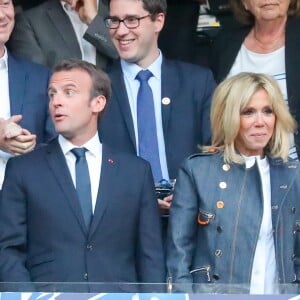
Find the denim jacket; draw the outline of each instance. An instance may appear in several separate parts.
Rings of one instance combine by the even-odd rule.
[[[173,283],[208,283],[231,284],[250,284],[252,266],[263,213],[263,201],[261,181],[257,165],[246,169],[245,165],[233,164],[225,164],[221,152],[210,154],[197,154],[188,158],[179,172],[169,219],[169,229],[167,247],[167,265],[169,275]],[[292,283],[297,276],[295,269],[295,256],[300,255],[294,251],[296,226],[300,221],[300,178],[298,162],[289,162],[285,163],[280,159],[274,159],[268,158],[270,167],[272,221],[274,236],[275,253],[278,273],[279,283]]]

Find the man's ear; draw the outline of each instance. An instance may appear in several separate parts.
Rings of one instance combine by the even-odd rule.
[[[159,33],[161,32],[164,26],[165,20],[165,14],[163,13],[158,13],[155,17],[155,22],[156,32]]]
[[[91,103],[92,111],[96,113],[99,113],[103,111],[105,107],[106,103],[106,97],[104,95],[100,95],[96,97],[94,97],[91,101]]]

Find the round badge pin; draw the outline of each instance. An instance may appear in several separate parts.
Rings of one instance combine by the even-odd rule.
[[[169,105],[171,102],[170,98],[166,97],[165,96],[162,100],[162,104],[165,105]]]

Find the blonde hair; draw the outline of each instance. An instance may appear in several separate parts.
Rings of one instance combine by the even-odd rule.
[[[226,79],[218,85],[214,93],[212,102],[211,115],[212,139],[212,146],[223,149],[225,161],[229,163],[233,162],[238,163],[244,163],[242,158],[235,148],[235,140],[239,132],[240,126],[240,113],[247,105],[255,93],[261,89],[265,90],[269,97],[276,120],[273,134],[265,150],[273,157],[279,157],[287,162],[290,144],[289,139],[289,135],[295,131],[296,127],[296,123],[290,113],[277,83],[274,79],[264,74],[244,72]]]

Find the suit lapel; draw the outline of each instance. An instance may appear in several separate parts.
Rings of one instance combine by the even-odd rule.
[[[251,28],[247,26],[242,26],[244,27],[239,27],[234,33],[228,34],[226,36],[227,40],[226,41],[227,45],[222,50],[222,54],[220,58],[220,63],[218,67],[218,72],[216,80],[219,82],[226,78],[237,56],[242,44],[243,44],[244,40],[248,34],[250,32]]]
[[[103,145],[102,158],[102,162],[100,180],[100,184],[98,190],[96,205],[92,222],[90,230],[90,237],[94,233],[102,218],[106,209],[110,199],[113,194],[112,189],[117,187],[114,184],[114,178],[117,178],[117,172],[119,164],[114,155],[105,145]]]
[[[24,100],[26,82],[27,74],[22,65],[22,64],[15,59],[9,54],[8,55],[8,69],[9,87],[10,105],[11,115],[21,114],[22,112],[23,98]]]
[[[167,142],[168,135],[169,129],[168,131],[170,117],[172,108],[176,102],[177,97],[178,93],[178,88],[181,86],[179,81],[178,72],[175,67],[171,62],[166,59],[163,59],[161,71],[161,108],[164,138]]]
[[[300,99],[296,97],[300,95],[299,94],[296,89],[299,85],[299,77],[298,72],[299,72],[298,68],[300,64],[300,55],[299,57],[300,50],[299,35],[300,27],[300,23],[298,18],[292,18],[288,19],[286,29],[286,39],[285,52],[286,74],[286,80],[288,95],[288,100],[291,113],[295,116],[296,114],[296,121],[300,119],[299,100]]]
[[[63,198],[67,200],[84,233],[87,233],[87,229],[84,221],[81,209],[75,188],[64,156],[58,142],[57,138],[51,142],[47,147],[47,152],[46,150],[48,164],[56,179],[61,189],[63,194]]]
[[[120,112],[125,122],[131,141],[134,145],[134,149],[136,149],[136,142],[133,121],[130,106],[125,84],[124,81],[123,74],[121,69],[120,62],[116,62],[113,66],[110,72],[109,73],[112,83],[113,96],[118,104],[120,108]]]
[[[71,22],[61,6],[60,1],[54,1],[52,2],[53,6],[52,7],[48,9],[47,13],[52,24],[57,30],[57,34],[61,36],[64,41],[65,41],[66,47],[71,55],[72,56],[76,56],[77,58],[81,58],[82,56],[75,32],[71,23]],[[63,30],[60,29],[63,28]]]

